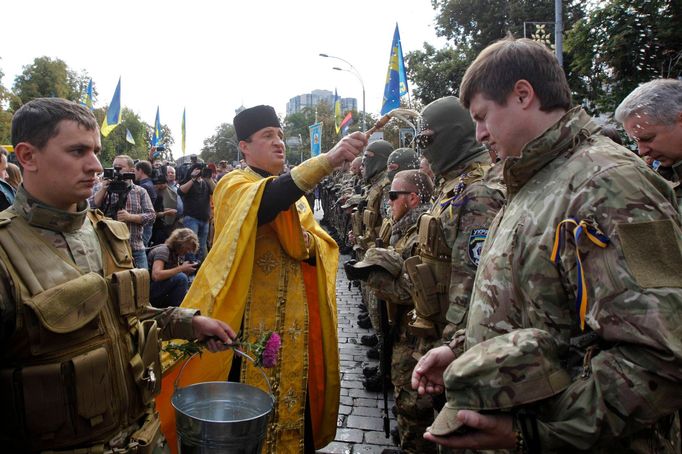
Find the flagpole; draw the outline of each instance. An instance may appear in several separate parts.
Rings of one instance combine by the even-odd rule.
[[[324,53],[320,53],[319,56],[327,58],[331,58],[339,60],[347,64],[353,71],[336,67],[333,68],[334,70],[345,71],[349,72],[357,77],[361,84],[362,90],[362,130],[365,131],[366,129],[365,116],[366,118],[365,107],[365,87],[364,82],[359,72],[351,63],[346,60],[342,58],[330,55]]]

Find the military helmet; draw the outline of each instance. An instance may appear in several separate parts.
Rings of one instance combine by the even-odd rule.
[[[556,343],[548,332],[532,328],[516,330],[490,339],[473,346],[450,364],[443,375],[446,392],[447,402],[427,431],[437,436],[445,436],[461,429],[463,425],[456,416],[459,410],[467,409],[481,412],[502,411],[548,398],[565,390],[571,382],[570,377],[560,364]]]
[[[364,161],[364,169],[363,178],[368,182],[375,176],[386,169],[387,161],[388,157],[393,150],[393,146],[388,142],[384,140],[378,140],[369,144],[366,149]],[[371,156],[366,153],[367,151],[372,152]]]
[[[418,156],[414,150],[410,148],[398,148],[389,155],[387,161],[387,176],[391,182],[396,174],[396,173],[405,170],[419,169],[420,164]]]
[[[340,208],[344,209],[350,208],[357,205],[361,203],[365,198],[363,195],[359,194],[352,194]]]
[[[355,263],[354,268],[359,269],[375,267],[378,267],[386,271],[395,278],[401,273],[403,259],[394,249],[379,248],[375,247],[367,250],[362,261]]]

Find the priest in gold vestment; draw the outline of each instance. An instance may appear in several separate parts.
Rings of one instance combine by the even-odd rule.
[[[240,148],[249,167],[233,171],[222,178],[214,191],[215,229],[213,246],[181,306],[199,309],[202,314],[223,320],[241,332],[242,340],[255,343],[264,332],[278,332],[283,342],[276,367],[266,371],[275,399],[264,450],[270,453],[290,453],[313,452],[331,442],[335,438],[339,400],[339,370],[335,282],[338,265],[338,246],[316,221],[304,195],[335,168],[359,155],[367,143],[363,133],[355,133],[345,137],[328,152],[308,160],[283,175],[285,148],[282,129],[274,109],[269,106],[258,106],[243,111],[235,117],[234,124]],[[262,375],[249,361],[239,361],[230,352],[204,356],[193,361],[183,374],[182,384],[224,379],[228,376],[269,391]]]

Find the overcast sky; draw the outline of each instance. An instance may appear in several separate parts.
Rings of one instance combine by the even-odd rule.
[[[342,62],[317,56],[324,53],[344,58],[352,63],[364,79],[367,111],[377,114],[380,110],[392,38],[396,21],[399,25],[404,53],[422,48],[425,41],[441,47],[445,42],[434,34],[435,13],[429,0],[319,0],[155,1],[143,0],[95,1],[89,0],[63,1],[14,0],[3,3],[0,48],[0,68],[6,74],[1,83],[9,89],[24,66],[41,56],[60,58],[76,71],[86,70],[93,78],[98,95],[95,106],[109,104],[120,75],[122,79],[121,94],[123,105],[135,111],[149,124],[153,124],[156,107],[160,107],[161,122],[170,126],[175,139],[174,154],[179,157],[182,109],[187,108],[187,154],[199,152],[204,140],[223,122],[232,123],[235,108],[269,103],[283,117],[289,98],[318,89],[337,90],[341,97],[356,97],[361,108],[361,84],[351,73],[331,70],[333,66],[344,66]]]

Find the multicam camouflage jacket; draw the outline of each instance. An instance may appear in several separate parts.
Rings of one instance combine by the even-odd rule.
[[[394,304],[407,305],[412,305],[411,298],[411,283],[404,272],[395,278],[385,271],[371,272],[367,281],[367,285],[375,294],[380,299],[388,301]],[[429,203],[424,203],[419,206],[409,211],[399,220],[392,225],[391,230],[390,244],[401,257],[404,260],[410,257],[413,253],[417,238],[416,233],[417,222],[420,216],[429,209]]]
[[[553,334],[567,368],[571,361],[571,340],[584,333],[597,333],[599,349],[585,356],[585,370],[569,369],[574,381],[564,393],[538,405],[539,438],[544,451],[637,452],[675,452],[670,440],[670,415],[682,407],[682,260],[680,220],[673,190],[634,154],[599,135],[589,116],[578,108],[567,113],[560,121],[526,146],[520,158],[508,158],[502,165],[508,200],[492,224],[476,276],[466,328],[466,348],[515,329],[538,328]],[[581,317],[586,325],[581,331]]]
[[[483,152],[448,171],[439,180],[439,191],[429,213],[438,218],[442,226],[445,240],[451,252],[451,268],[448,294],[449,306],[446,317],[449,326],[443,333],[443,338],[449,338],[455,330],[463,328],[483,243],[488,234],[488,228],[493,219],[504,203],[504,187],[486,177],[491,168],[487,152]]]

